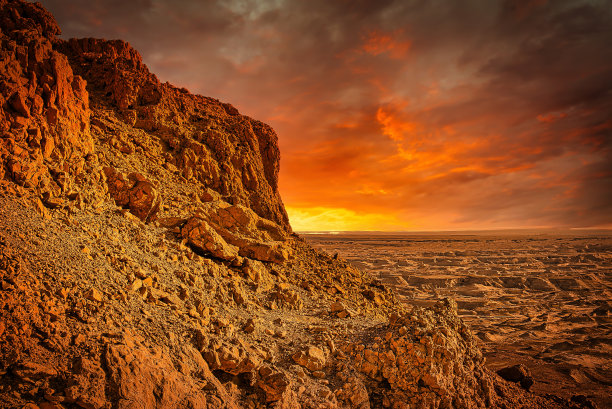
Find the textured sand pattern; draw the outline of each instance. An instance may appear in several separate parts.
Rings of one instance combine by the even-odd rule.
[[[611,407],[612,374],[612,238],[609,234],[520,234],[404,235],[356,234],[312,234],[303,236],[316,247],[346,259],[359,268],[372,272],[384,283],[395,288],[403,302],[416,305],[430,305],[442,297],[452,297],[457,301],[461,315],[482,342],[489,366],[494,369],[520,362],[530,368],[536,378],[534,390],[568,396],[580,391],[605,407]]]

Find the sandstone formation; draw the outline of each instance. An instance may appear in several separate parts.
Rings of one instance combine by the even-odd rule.
[[[446,300],[427,310],[403,305],[388,287],[339,259],[313,249],[292,233],[278,190],[279,154],[275,132],[267,125],[242,115],[233,106],[162,83],[149,72],[138,53],[125,42],[84,39],[64,41],[56,37],[60,32],[51,15],[39,5],[19,0],[0,0],[1,56],[0,149],[0,408],[168,409],[267,408],[579,408],[583,403],[535,395],[487,371],[469,328],[457,316],[455,303]]]

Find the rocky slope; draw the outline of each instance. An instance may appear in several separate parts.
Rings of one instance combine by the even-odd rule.
[[[159,82],[127,42],[89,39],[64,41],[56,37],[60,32],[51,15],[39,5],[16,0],[0,0],[1,87],[0,112],[0,407],[5,408],[404,408],[536,408],[581,407],[580,403],[535,395],[488,372],[469,328],[457,317],[455,303],[448,300],[428,309],[403,307],[388,288],[340,260],[316,251],[292,233],[277,188],[279,157],[276,134],[269,126],[242,115],[230,105]]]

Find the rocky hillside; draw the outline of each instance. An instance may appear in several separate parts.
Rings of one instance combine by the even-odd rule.
[[[276,133],[267,125],[242,115],[233,106],[162,83],[145,67],[139,54],[125,42],[88,39],[64,41],[52,16],[39,5],[19,0],[0,0],[0,280],[0,408],[83,408],[90,409],[165,408],[550,408],[581,407],[580,403],[528,393],[529,382],[512,384],[488,372],[471,332],[457,316],[454,302],[446,300],[431,309],[408,308],[398,303],[392,291],[341,260],[316,251],[292,233],[278,190],[279,153]]]

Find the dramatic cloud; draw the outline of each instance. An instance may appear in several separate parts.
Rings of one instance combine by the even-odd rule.
[[[282,156],[280,189],[296,230],[355,229],[387,230],[529,227],[575,227],[612,226],[612,12],[607,0],[457,1],[436,0],[334,1],[287,0],[183,1],[157,0],[117,1],[46,0],[42,3],[54,13],[66,37],[124,38],[140,51],[149,67],[162,80],[232,103],[243,113],[270,123],[279,134]]]

